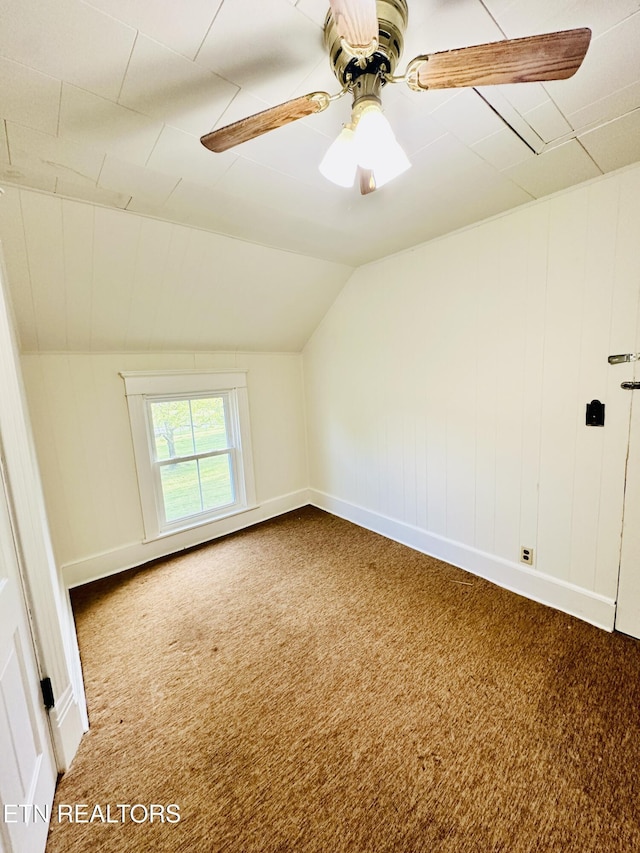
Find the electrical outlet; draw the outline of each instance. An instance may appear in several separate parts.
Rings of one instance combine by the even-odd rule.
[[[520,556],[520,561],[528,565],[533,565],[534,561],[534,549],[522,546]]]

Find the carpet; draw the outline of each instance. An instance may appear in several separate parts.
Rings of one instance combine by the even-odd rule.
[[[72,590],[91,724],[72,766],[58,784],[47,853],[167,851],[250,853],[383,853],[532,853],[538,851],[629,853],[640,848],[640,642],[607,633],[309,506],[163,561]]]

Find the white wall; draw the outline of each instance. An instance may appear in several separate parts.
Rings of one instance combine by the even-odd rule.
[[[23,354],[22,366],[57,561],[68,584],[73,585],[132,566],[306,503],[308,478],[304,424],[301,354],[218,353],[114,354],[39,354]],[[228,367],[247,368],[255,478],[259,509],[213,525],[206,525],[191,533],[173,535],[154,543],[141,544],[144,535],[124,386],[119,371],[174,369],[201,369]]]
[[[608,365],[608,354],[633,351],[640,282],[640,167],[598,180],[356,271],[306,346],[304,358],[312,497],[318,505],[602,626],[612,628],[617,583],[630,395],[619,388],[625,369]],[[605,429],[585,427],[585,405],[595,397],[606,403]],[[535,564],[530,570],[519,562],[521,545],[535,548]]]
[[[7,187],[0,202],[0,234],[5,250],[8,278],[22,352],[134,352],[247,351],[291,352],[300,350],[352,271],[351,267],[250,243],[186,226],[16,187]]]

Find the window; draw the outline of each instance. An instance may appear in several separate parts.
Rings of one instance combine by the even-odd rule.
[[[243,370],[218,373],[192,371],[171,373],[123,373],[128,403],[146,536],[148,540],[209,522],[247,509],[255,503],[251,462],[246,374]]]

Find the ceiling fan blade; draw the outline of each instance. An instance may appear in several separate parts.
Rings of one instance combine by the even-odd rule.
[[[379,30],[376,0],[330,0],[331,11],[335,21],[338,34],[352,48],[362,50],[371,47],[372,53],[377,43]]]
[[[219,153],[270,131],[307,116],[325,110],[328,106],[332,97],[327,92],[314,92],[294,99],[239,120],[202,136],[200,141],[204,146],[212,151]]]
[[[571,77],[580,67],[590,42],[591,29],[581,28],[468,47],[416,57],[408,66],[406,80],[411,89],[419,90],[470,87],[510,83],[558,80]]]

